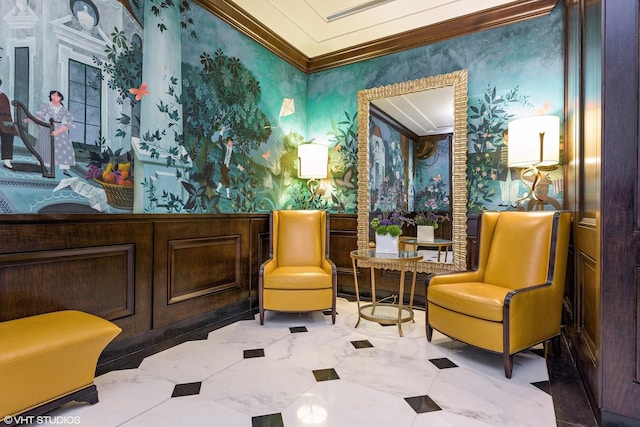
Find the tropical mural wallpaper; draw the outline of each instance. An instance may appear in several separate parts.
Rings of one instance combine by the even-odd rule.
[[[298,179],[297,146],[312,142],[329,146],[329,176],[321,181],[310,206],[336,213],[357,212],[357,90],[464,69],[469,71],[468,116],[468,209],[471,214],[486,209],[512,209],[523,190],[516,172],[503,163],[508,142],[507,125],[514,118],[540,113],[562,115],[562,5],[549,16],[477,33],[317,73],[305,74],[189,0],[128,0],[128,8],[116,0],[9,0],[0,2],[0,100],[2,151],[0,174],[0,213],[256,213],[307,206],[310,195],[306,180]],[[562,201],[562,175],[549,183],[548,197]],[[37,116],[41,103],[51,108],[54,113]],[[393,183],[397,174],[380,178]]]
[[[394,128],[371,114],[369,130],[369,191],[370,211],[380,211],[407,210],[409,188],[407,175],[411,175],[405,168],[409,142],[401,140],[401,134]],[[401,147],[404,143],[405,147]]]

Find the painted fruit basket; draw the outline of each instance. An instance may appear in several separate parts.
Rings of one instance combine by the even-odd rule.
[[[100,184],[104,188],[106,195],[108,204],[115,208],[121,209],[132,210],[133,208],[133,186],[126,186],[107,183],[103,181],[98,177],[94,177],[94,180]]]

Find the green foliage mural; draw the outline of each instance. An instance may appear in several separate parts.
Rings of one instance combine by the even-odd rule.
[[[193,19],[188,15],[191,10],[190,2],[187,0],[181,0],[177,1],[171,0],[147,0],[152,4],[151,11],[154,15],[159,16],[161,15],[163,9],[179,6],[181,17],[181,21],[180,25],[183,30],[186,30],[192,27],[194,23]],[[166,23],[162,22],[157,24],[157,28],[160,32],[164,32],[167,28]],[[190,35],[193,39],[197,39],[197,34],[194,30],[190,30]]]
[[[332,124],[329,163],[331,178],[322,182],[320,189],[312,200],[304,181],[297,178],[297,145],[309,142],[299,133],[272,132],[271,122],[258,106],[261,95],[260,84],[239,59],[227,56],[219,48],[212,57],[204,51],[200,56],[200,67],[183,64],[182,94],[184,122],[184,147],[193,163],[182,177],[176,168],[176,174],[187,194],[186,198],[154,188],[151,183],[144,183],[153,210],[161,205],[174,212],[267,212],[273,209],[291,209],[307,207],[353,213],[356,205],[357,117],[345,113],[345,120]],[[231,129],[238,163],[244,165],[242,173],[234,170],[230,174],[231,187],[236,190],[227,197],[219,192],[221,151],[215,138],[217,131],[223,127]],[[144,148],[153,151],[153,142],[162,136],[162,129],[143,136]],[[167,105],[158,105],[159,110],[167,114],[172,123],[178,119]],[[259,156],[260,147],[270,140],[274,148]],[[177,158],[177,151],[171,158]]]
[[[115,26],[110,35],[112,43],[106,47],[105,52],[108,59],[104,61],[94,56],[93,61],[109,78],[107,82],[108,87],[118,93],[116,100],[120,105],[127,99],[133,106],[135,102],[135,95],[129,91],[129,88],[136,88],[140,86],[142,82],[142,46],[138,43],[127,43],[127,34]]]
[[[181,83],[172,77],[167,92],[173,99],[174,105],[161,102],[155,107],[166,116],[168,126],[163,129],[146,130],[141,136],[141,148],[149,152],[152,158],[165,158],[167,169],[178,163],[183,166],[191,160],[191,166],[182,174],[179,167],[175,169],[176,176],[182,183],[186,196],[170,193],[146,180],[142,183],[148,204],[145,210],[154,211],[161,205],[168,212],[256,212],[307,206],[309,194],[304,181],[297,179],[296,149],[299,144],[307,142],[298,132],[284,135],[281,131],[273,139],[271,122],[258,105],[261,98],[260,83],[238,58],[225,55],[221,48],[212,55],[202,51],[199,65],[183,63]],[[142,81],[142,47],[137,43],[127,43],[127,38],[122,30],[115,28],[111,33],[112,43],[106,48],[107,60],[94,59],[106,78],[109,88],[118,93],[118,104],[128,101],[136,115],[121,114],[117,136],[121,138],[128,137],[126,128],[133,121],[139,121],[139,103],[141,96],[135,96],[145,87]],[[215,190],[220,178],[220,161],[221,151],[213,135],[222,127],[230,129],[234,139],[234,153],[245,167],[244,173],[230,173],[231,186],[236,190],[228,200]],[[319,193],[311,202],[312,207],[329,209],[329,200],[340,202],[343,198],[339,192],[330,188],[331,200]],[[274,149],[264,155],[262,164],[253,160],[260,146],[275,138]],[[176,146],[165,153],[158,143],[171,131]],[[339,153],[349,151],[337,148],[332,156],[334,168],[340,177],[346,177],[337,165],[341,164]],[[192,20],[183,16],[189,9],[188,4],[181,1],[182,29],[193,24]],[[154,2],[153,13],[159,15],[165,7],[174,7],[173,2]],[[334,125],[335,141],[345,140],[347,132]],[[182,96],[177,96],[176,84],[182,84]],[[354,205],[353,201],[342,201],[341,206],[346,207]],[[181,105],[184,119],[179,115],[175,105]],[[355,134],[351,128],[350,139],[355,140]],[[193,30],[189,36],[198,38]],[[178,147],[184,147],[184,155]],[[350,180],[347,185],[355,186]]]
[[[140,121],[139,106],[136,100],[136,95],[128,89],[141,87],[142,81],[142,47],[140,42],[127,43],[127,34],[115,26],[110,35],[112,44],[107,46],[105,50],[107,60],[102,60],[95,56],[91,59],[99,68],[101,72],[100,79],[106,80],[108,88],[117,93],[116,102],[121,105],[127,100],[132,109],[132,115],[121,112],[117,119],[118,125],[115,136],[125,141],[128,135],[138,137]],[[104,144],[101,144],[101,149],[104,150]],[[130,146],[130,142],[124,145]]]
[[[234,150],[238,151],[239,163],[244,165],[245,172],[230,175],[233,187],[237,189],[227,208],[235,212],[261,211],[299,206],[301,199],[295,192],[301,185],[292,185],[297,145],[303,141],[300,135],[287,135],[282,140],[284,151],[281,158],[269,155],[265,160],[271,163],[266,167],[254,161],[251,156],[271,137],[271,122],[258,106],[261,94],[260,84],[239,59],[226,56],[219,48],[212,57],[206,51],[200,55],[201,69],[183,63],[183,84],[184,110],[187,136],[185,146],[193,161],[193,167],[189,172],[189,181],[183,184],[190,196],[184,208],[191,212],[222,212],[220,196],[215,189],[218,179],[221,150],[213,139],[215,131],[223,127],[230,128],[234,139]]]
[[[283,146],[282,155],[278,152],[272,154],[269,158],[269,167],[265,168],[262,173],[262,178],[255,187],[255,195],[257,200],[255,206],[256,210],[261,211],[268,211],[272,209],[292,209],[303,207],[305,203],[305,195],[302,181],[294,179],[296,171],[296,154],[297,146],[306,142],[302,136],[298,134],[288,134],[282,140]]]
[[[176,106],[182,103],[182,98],[176,93],[176,87],[179,83],[176,77],[169,78],[170,84],[167,90],[167,94],[172,97],[173,103],[169,104],[161,101],[156,105],[157,110],[167,117],[167,127],[160,129],[146,130],[142,137],[141,145],[142,149],[149,152],[151,157],[158,159],[161,153],[166,160],[166,166],[171,167],[175,165],[178,160],[183,166],[189,162],[186,154],[182,154],[179,147],[183,146],[184,136],[182,126],[182,118],[179,114],[179,110]],[[158,143],[169,133],[173,133],[173,139],[176,144],[167,151]]]
[[[508,122],[514,118],[513,114],[509,113],[509,108],[511,104],[530,106],[529,97],[520,93],[518,85],[503,95],[498,95],[496,87],[487,86],[484,95],[469,101],[468,122],[468,138],[469,146],[473,148],[468,155],[467,171],[468,181],[468,213],[478,213],[486,208],[486,203],[492,203],[496,194],[495,189],[490,183],[496,180],[496,160],[494,155],[499,147],[505,144],[504,134],[508,126]]]
[[[346,112],[344,112],[345,119],[338,122],[331,121],[331,130],[328,134],[330,142],[329,163],[329,168],[335,184],[330,189],[330,197],[333,204],[330,210],[340,213],[352,213],[356,211],[357,205],[357,140],[358,136],[357,131],[357,113],[350,115]]]
[[[465,69],[469,70],[468,133],[468,208],[471,213],[497,208],[502,184],[495,166],[505,146],[503,134],[510,119],[536,113],[548,102],[551,107],[543,112],[562,113],[562,9],[561,5],[549,16],[468,35],[314,73],[305,74],[191,0],[130,0],[131,9],[110,6],[117,0],[103,0],[95,5],[101,17],[90,32],[80,34],[70,19],[69,2],[50,2],[45,19],[67,36],[56,39],[59,46],[44,55],[41,48],[55,43],[44,27],[34,26],[35,47],[30,88],[29,102],[35,106],[49,90],[70,88],[69,76],[63,72],[65,67],[48,68],[44,62],[64,64],[86,57],[93,58],[80,65],[99,70],[100,80],[81,83],[101,94],[98,111],[92,124],[101,128],[98,140],[77,142],[79,160],[70,173],[95,185],[90,176],[109,159],[121,158],[126,163],[134,149],[144,149],[164,176],[161,184],[136,176],[136,210],[159,212],[202,213],[247,213],[312,206],[340,214],[357,212],[357,94],[359,90]],[[35,213],[65,198],[77,206],[89,207],[87,201],[67,188],[52,195],[51,187],[30,187],[29,193],[18,188],[5,189],[4,212]],[[311,201],[307,182],[297,177],[297,146],[311,141],[329,146],[329,172]],[[219,131],[225,127],[224,138],[232,136],[237,164],[243,166],[229,171],[229,193],[219,188],[221,177]],[[6,75],[12,72],[6,61],[6,46],[23,46],[22,33],[0,36],[0,65]],[[160,46],[167,41],[181,52],[161,52],[143,59],[143,47]],[[280,112],[282,99],[295,100],[295,113],[285,118]],[[140,128],[141,111],[159,119],[160,123]],[[3,177],[30,182],[25,172],[4,170]],[[30,161],[26,148],[16,146],[17,163]],[[157,80],[144,82],[142,75],[152,69],[157,70]],[[3,75],[5,91],[10,88],[6,82],[21,80]],[[65,93],[68,102],[77,101],[73,94]],[[140,207],[138,196],[144,192],[144,206]],[[112,206],[104,208],[108,212],[123,211]],[[144,28],[144,5],[149,15]],[[12,7],[3,3],[0,9],[6,12]],[[87,36],[97,39],[86,45]],[[47,70],[46,79],[38,70]]]
[[[256,149],[260,143],[266,142],[271,133],[269,120],[257,105],[261,95],[260,84],[247,68],[241,63],[240,59],[226,56],[219,48],[212,58],[206,51],[199,56],[202,68],[196,71],[186,64],[182,67],[188,72],[183,77],[183,96],[185,100],[185,115],[188,119],[189,129],[194,131],[196,137],[200,138],[223,125],[231,128],[234,134],[234,144],[244,154]]]

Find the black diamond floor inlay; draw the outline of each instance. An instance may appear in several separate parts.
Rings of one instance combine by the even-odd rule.
[[[307,328],[304,326],[299,326],[297,327],[293,327],[289,328],[291,333],[297,333],[308,332]]]
[[[369,348],[373,347],[373,345],[367,340],[360,340],[356,341],[351,341],[351,343],[356,349]]]
[[[429,412],[440,410],[441,409],[429,396],[426,395],[422,396],[418,396],[406,398],[405,399],[415,412],[419,414]]]
[[[264,357],[265,357],[265,354],[264,349],[251,349],[249,350],[244,350],[243,354],[245,359],[251,358]]]
[[[328,316],[332,315],[332,310],[325,310],[321,312],[326,316]],[[338,313],[336,310],[336,315],[338,315]]]
[[[444,369],[457,367],[457,365],[453,362],[447,358],[438,358],[436,359],[429,359],[430,362],[440,369]]]
[[[192,383],[187,383],[179,384],[175,385],[171,398],[178,397],[194,395],[200,394],[201,382],[194,382]]]
[[[314,376],[317,382],[333,380],[341,379],[340,378],[335,370],[336,369],[331,368],[330,369],[326,369],[316,370],[313,371]]]
[[[284,425],[281,413],[276,413],[272,414],[265,415],[252,417],[252,427],[284,427]]]

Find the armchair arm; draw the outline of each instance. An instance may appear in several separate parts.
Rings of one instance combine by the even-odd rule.
[[[263,277],[265,274],[269,274],[274,271],[277,266],[277,264],[274,258],[271,258],[266,261],[262,263],[259,269],[259,277]]]
[[[548,282],[540,285],[511,291],[507,295],[504,302],[504,326],[509,338],[509,350],[512,354],[557,335],[560,331],[562,308],[562,287]],[[534,324],[535,328],[530,327]]]
[[[471,270],[469,271],[448,272],[444,273],[435,273],[429,276],[427,280],[427,287],[432,286],[438,285],[455,283],[472,282],[482,282],[483,278],[482,273],[477,270]]]
[[[333,275],[337,274],[337,269],[335,265],[331,260],[327,258],[323,258],[321,267],[324,270],[328,273]]]

